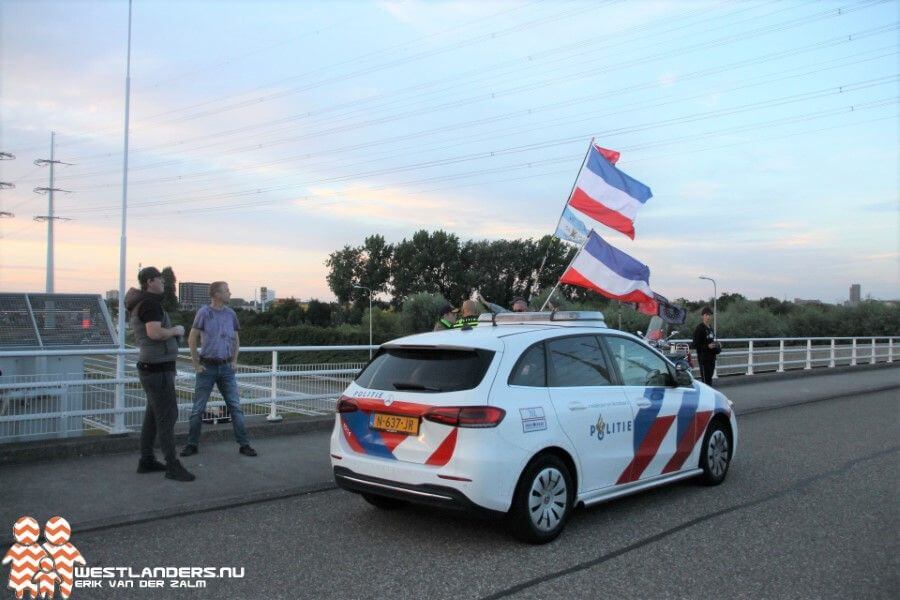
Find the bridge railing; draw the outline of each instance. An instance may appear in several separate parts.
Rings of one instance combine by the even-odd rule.
[[[865,364],[894,363],[896,337],[795,337],[791,338],[721,338],[723,352],[717,357],[715,377],[738,375],[751,375],[767,372],[782,372],[795,369],[832,368],[840,366],[855,366]],[[675,342],[689,342],[689,340],[671,340]]]
[[[65,350],[0,351],[0,366],[4,373],[0,378],[0,444],[50,438],[102,435],[140,430],[146,402],[135,368],[137,349],[94,350],[73,348]],[[331,414],[340,394],[366,363],[371,346],[271,346],[241,348],[241,354],[268,354],[268,365],[239,364],[236,374],[242,408],[247,416],[272,420],[309,418]],[[813,337],[809,338],[725,338],[717,363],[716,377],[770,372],[894,362],[896,337]],[[192,407],[195,376],[186,349],[182,349],[177,362],[176,387],[180,426],[186,426]],[[356,361],[327,364],[314,363],[284,364],[281,360],[288,351],[292,357],[315,352],[342,352],[360,356]],[[222,397],[215,388],[207,406],[208,416],[215,418],[224,405]],[[116,363],[119,354],[126,357],[125,377],[117,378]]]

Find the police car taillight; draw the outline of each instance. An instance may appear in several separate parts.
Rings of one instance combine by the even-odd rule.
[[[465,407],[435,407],[428,410],[422,417],[426,420],[450,426],[472,428],[489,428],[496,427],[504,419],[505,411],[499,408],[490,406],[467,406]]]
[[[348,413],[357,411],[359,408],[356,402],[351,398],[345,396],[341,396],[337,403],[336,410],[337,413]]]

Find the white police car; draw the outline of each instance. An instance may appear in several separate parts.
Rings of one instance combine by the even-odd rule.
[[[560,533],[573,509],[693,476],[713,485],[723,482],[737,445],[737,425],[731,403],[718,391],[692,379],[685,363],[677,367],[637,337],[606,327],[601,312],[483,314],[476,328],[414,335],[385,343],[339,399],[330,450],[335,479],[340,487],[361,494],[370,503],[385,510],[411,502],[505,513],[515,536],[534,543],[549,542]]]

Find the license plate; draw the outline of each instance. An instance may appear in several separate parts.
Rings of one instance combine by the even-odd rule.
[[[390,432],[399,432],[417,436],[419,427],[419,418],[379,413],[374,413],[371,425],[372,429]]]

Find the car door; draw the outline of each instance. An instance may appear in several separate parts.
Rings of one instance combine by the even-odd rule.
[[[686,457],[685,446],[689,452],[695,438],[699,391],[693,388],[678,388],[668,362],[644,344],[623,336],[603,335],[604,340],[621,382],[624,395],[634,411],[634,423],[632,435],[632,459],[618,476],[617,483],[623,484],[680,470]]]
[[[563,429],[578,453],[583,470],[581,491],[586,492],[615,484],[619,475],[631,461],[632,408],[615,382],[608,359],[597,335],[579,335],[550,339],[545,342],[548,368],[548,385],[552,404]]]

